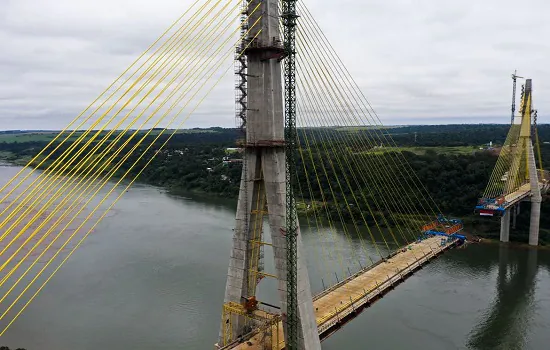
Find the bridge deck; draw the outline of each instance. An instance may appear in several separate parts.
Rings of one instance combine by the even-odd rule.
[[[385,262],[382,261],[354,275],[314,297],[314,305],[318,329],[321,339],[325,338],[336,331],[339,327],[354,317],[362,310],[373,302],[380,298],[395,286],[409,276],[417,269],[439,254],[453,246],[454,242],[441,247],[441,237],[431,237],[419,243],[411,244],[411,248],[396,254]],[[223,349],[243,349],[254,350],[265,349],[266,338],[261,342],[261,335],[257,335],[240,344],[233,344]],[[284,349],[284,340],[282,332],[283,326],[279,325],[279,336],[266,341],[272,342],[271,349]]]
[[[519,201],[530,195],[531,190],[531,186],[530,183],[527,183],[518,188],[518,190],[505,196],[505,203],[507,203],[506,208],[511,206],[515,204]]]

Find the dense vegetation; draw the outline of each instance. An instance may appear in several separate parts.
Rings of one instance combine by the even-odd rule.
[[[508,125],[445,125],[441,126],[407,126],[390,128],[386,130],[393,138],[402,153],[441,210],[446,214],[465,218],[471,224],[475,233],[497,232],[498,220],[472,216],[473,208],[484,190],[496,161],[495,152],[480,150],[491,141],[495,144],[502,144],[508,131]],[[213,128],[175,134],[162,151],[157,148],[166,139],[162,136],[150,150],[140,146],[116,173],[120,178],[128,170],[131,176],[136,174],[155,153],[155,158],[139,177],[139,181],[166,187],[174,191],[199,191],[227,197],[236,197],[241,173],[240,153],[226,150],[235,146],[235,140],[241,136],[237,130]],[[13,141],[14,134],[7,135],[12,139],[4,139],[0,133],[0,153],[11,162],[34,156],[47,143],[43,140]],[[529,205],[525,204],[519,219],[519,229],[512,234],[517,239],[525,241],[529,218]],[[541,240],[550,242],[550,206],[543,205]],[[543,125],[538,127],[541,140],[550,140],[550,125]],[[546,167],[550,166],[550,145],[544,143],[542,149]],[[55,152],[51,159],[57,159],[71,143],[66,143]],[[372,158],[386,156],[390,150],[373,152],[367,156]],[[342,133],[370,133],[369,129],[341,130]],[[320,164],[331,160],[332,155],[313,160]],[[137,137],[128,143],[127,149],[135,144]],[[363,149],[353,149],[352,153],[366,151]],[[349,193],[340,193],[339,196],[349,196]],[[138,163],[133,169],[129,170],[134,162]],[[305,179],[305,174],[301,173],[300,179]],[[49,160],[42,167],[49,165]],[[120,160],[120,155],[114,159]]]

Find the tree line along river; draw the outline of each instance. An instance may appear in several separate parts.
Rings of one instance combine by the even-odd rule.
[[[0,340],[0,345],[30,350],[165,349],[212,349],[218,333],[235,212],[235,201],[207,198],[196,195],[176,196],[155,187],[137,184],[127,192],[112,211]],[[550,338],[550,250],[494,244],[479,244],[448,252],[425,267],[323,343],[323,349],[548,349]],[[340,249],[343,256],[349,256],[358,250],[359,243],[337,234],[335,242],[319,240],[316,233],[304,228],[303,235],[314,293],[322,289],[321,274],[316,265],[317,248]],[[5,183],[18,171],[18,167],[0,166],[0,183]],[[276,298],[267,279],[259,296],[272,303]],[[266,251],[266,269],[270,268],[269,251]]]

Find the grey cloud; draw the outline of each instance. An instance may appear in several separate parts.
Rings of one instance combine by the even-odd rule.
[[[544,0],[526,0],[522,2],[507,0],[394,0],[339,1],[317,0],[304,0],[367,97],[385,124],[488,122],[507,122],[511,88],[510,75],[515,68],[522,75],[533,78],[535,91],[535,104],[542,122],[550,122],[550,71],[547,67],[550,50],[547,39],[550,35],[550,23],[546,17],[550,10],[550,3]],[[0,129],[58,129],[63,127],[84,108],[173,22],[192,2],[184,0],[58,0],[2,0],[0,7]],[[234,126],[234,106],[233,76],[230,72],[185,126],[190,127],[219,125]]]

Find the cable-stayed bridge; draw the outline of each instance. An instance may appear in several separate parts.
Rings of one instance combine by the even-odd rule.
[[[548,172],[544,172],[536,124],[537,113],[533,106],[533,94],[532,79],[527,79],[522,89],[520,109],[517,117],[512,110],[513,122],[505,142],[500,150],[499,157],[483,196],[479,201],[476,210],[481,216],[501,216],[501,224],[500,241],[509,242],[510,218],[513,217],[514,227],[517,215],[519,214],[521,202],[531,201],[531,214],[529,244],[538,245],[540,217],[540,210],[543,195],[549,190],[550,178]]]
[[[1,189],[0,236],[2,259],[0,269],[0,335],[7,330],[118,201],[191,116],[199,114],[202,105],[228,72],[236,72],[236,121],[243,134],[237,144],[245,150],[233,241],[223,305],[220,310],[219,338],[211,342],[219,349],[319,349],[321,341],[434,257],[463,242],[461,220],[448,218],[441,212],[398,148],[304,3],[294,0],[198,0],[92,103]],[[351,256],[344,256],[336,245],[320,245],[316,266],[323,276],[321,291],[312,291],[304,257],[300,229],[306,225],[324,242],[332,242],[337,229],[342,230],[348,239],[358,238],[360,245]],[[508,176],[518,180],[525,175],[520,162]],[[266,256],[273,256],[273,269],[266,268]],[[37,177],[30,177],[37,169],[44,169]],[[524,180],[511,194],[526,186]]]

